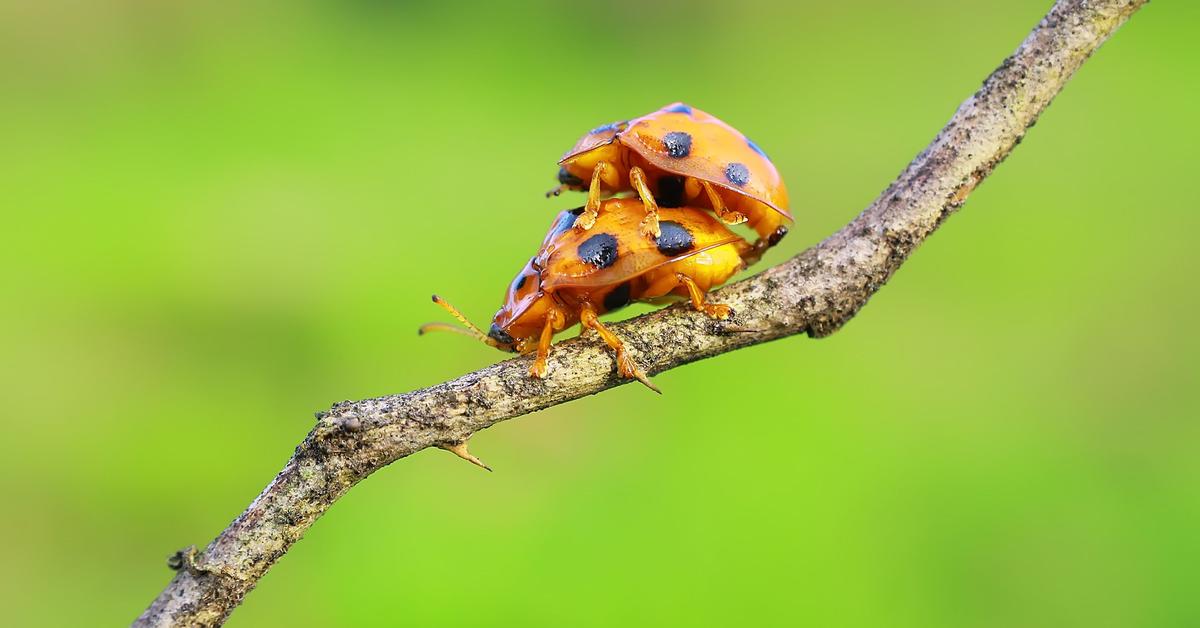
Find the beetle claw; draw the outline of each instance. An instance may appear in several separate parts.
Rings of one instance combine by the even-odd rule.
[[[546,361],[543,356],[538,356],[531,365],[529,371],[529,375],[534,378],[543,379],[546,377],[548,370],[548,366]]]
[[[704,314],[714,319],[723,320],[730,318],[734,311],[728,305],[713,303],[705,303],[701,310]]]
[[[740,212],[730,210],[726,210],[725,212],[717,214],[719,219],[726,224],[735,225],[746,222],[748,219],[746,215]]]

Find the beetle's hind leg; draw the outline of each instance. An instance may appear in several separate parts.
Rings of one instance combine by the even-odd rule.
[[[635,166],[630,169],[629,177],[631,185],[640,197],[645,207],[646,215],[638,227],[641,234],[651,238],[657,238],[660,234],[658,215],[658,206],[647,183],[645,172],[639,166]]]
[[[716,319],[727,319],[732,313],[732,309],[727,305],[716,303],[707,303],[705,297],[705,292],[701,290],[697,284],[688,276],[678,272],[676,275],[680,282],[686,287],[690,301],[694,309]]]
[[[614,351],[619,375],[623,377],[636,379],[652,390],[661,394],[661,390],[651,383],[644,372],[629,356],[620,338],[600,322],[593,308],[585,303],[582,308],[580,315],[580,320],[583,327],[593,329],[610,348]]]
[[[788,234],[789,230],[786,226],[780,225],[769,235],[765,237],[760,236],[753,245],[750,250],[742,255],[743,260],[748,266],[757,263],[768,249],[774,246]]]

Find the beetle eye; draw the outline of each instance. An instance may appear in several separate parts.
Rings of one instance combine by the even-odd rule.
[[[576,186],[574,187],[582,186],[583,182],[581,179],[572,174],[564,167],[560,167],[557,177],[560,183],[567,186]]]
[[[516,341],[497,324],[493,323],[487,336],[504,345],[511,345]]]

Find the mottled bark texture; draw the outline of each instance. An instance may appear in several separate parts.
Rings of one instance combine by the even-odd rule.
[[[960,108],[938,136],[862,214],[823,242],[780,265],[719,291],[713,298],[736,309],[736,324],[754,331],[733,331],[679,305],[612,326],[650,374],[743,347],[805,332],[814,337],[828,336],[845,324],[890,277],[912,251],[943,222],[1014,147],[1072,74],[1145,0],[1060,0],[1025,40]],[[179,573],[135,623],[144,626],[220,625],[261,577],[326,510],[360,480],[389,463],[429,447],[455,445],[495,423],[628,383],[616,376],[611,353],[593,336],[558,343],[550,361],[550,375],[544,381],[527,377],[530,358],[516,358],[423,390],[336,405],[323,415],[276,478],[238,518],[203,550],[187,549],[170,560]]]

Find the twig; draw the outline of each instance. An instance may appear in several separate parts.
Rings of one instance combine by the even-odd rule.
[[[935,139],[863,213],[823,242],[784,263],[718,292],[713,299],[734,307],[737,326],[728,328],[681,307],[672,307],[613,326],[650,374],[740,348],[805,332],[814,338],[829,335],[846,323],[889,278],[913,250],[965,201],[969,194],[1003,160],[1080,65],[1147,0],[1060,0],[1022,43],[960,108]],[[626,383],[616,376],[610,354],[596,340],[576,339],[555,346],[547,380],[528,378],[529,358],[513,359],[423,390],[334,405],[297,448],[292,458],[245,512],[203,550],[183,549],[170,563],[179,573],[134,624],[141,626],[219,626],[270,567],[335,502],[360,480],[390,463],[431,446],[466,454],[465,443],[474,433],[500,422]]]

